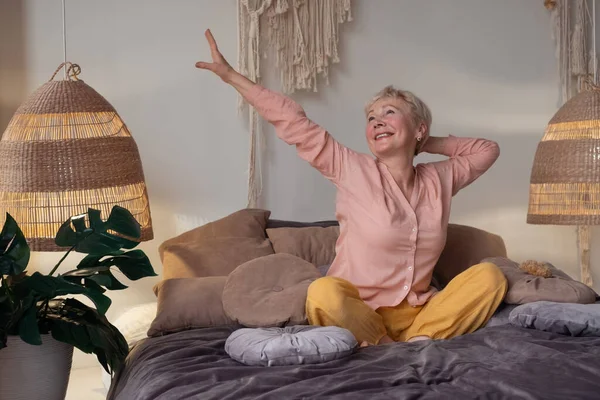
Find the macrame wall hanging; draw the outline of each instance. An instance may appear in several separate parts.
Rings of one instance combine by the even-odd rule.
[[[596,157],[600,136],[600,112],[598,78],[598,63],[596,47],[596,0],[544,0],[544,6],[551,11],[553,23],[553,36],[555,40],[560,82],[561,106],[549,124],[544,137],[538,146],[533,168],[528,221],[540,223],[576,225],[581,281],[589,286],[593,285],[590,264],[591,225],[600,221],[599,185],[600,181]],[[558,140],[562,141],[560,147],[555,146],[552,153],[545,157],[544,147]],[[544,185],[533,185],[534,176],[545,176]],[[569,188],[579,184],[582,189],[571,192]]]
[[[307,90],[316,92],[321,80],[328,84],[331,65],[340,61],[338,49],[340,24],[351,20],[351,0],[238,0],[238,71],[255,82],[261,82],[262,60],[270,60],[278,72],[281,87],[280,91],[287,94],[293,93],[297,90]],[[258,116],[255,110],[246,104],[240,96],[239,103],[240,112],[247,107],[250,136],[250,145],[248,189],[248,208],[256,207],[262,190],[262,169],[259,155],[263,146]]]
[[[595,78],[597,70],[597,58],[595,54],[595,31],[594,27],[595,21],[594,15],[595,11],[590,9],[586,0],[545,0],[544,4],[551,13],[553,25],[553,37],[556,47],[556,55],[558,63],[561,92],[561,103],[563,104],[583,89],[587,81]],[[593,1],[592,6],[595,10],[595,2]]]

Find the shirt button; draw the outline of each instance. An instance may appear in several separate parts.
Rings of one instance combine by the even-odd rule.
[[[404,290],[408,290],[408,286],[405,285],[404,288]]]
[[[416,232],[417,229],[416,228],[412,228],[412,231],[415,232]]]
[[[410,265],[408,268],[409,271],[412,271],[413,269],[412,265],[411,267]]]

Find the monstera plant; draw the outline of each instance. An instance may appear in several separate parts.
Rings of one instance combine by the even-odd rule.
[[[8,335],[18,335],[23,341],[32,345],[42,345],[42,334],[50,334],[55,340],[72,345],[86,353],[94,353],[106,371],[111,375],[120,369],[128,352],[127,342],[119,330],[108,321],[105,315],[111,304],[111,299],[104,294],[106,290],[120,290],[128,288],[116,278],[112,271],[118,270],[130,280],[156,275],[148,258],[142,250],[130,250],[138,245],[141,233],[139,224],[128,210],[115,205],[106,221],[101,220],[100,210],[91,209],[85,214],[72,217],[63,223],[56,234],[55,242],[58,246],[65,247],[66,253],[54,268],[46,275],[36,272],[31,274],[26,270],[30,256],[30,250],[24,235],[16,222],[8,213],[0,237],[0,355],[7,342]],[[75,269],[54,275],[63,262],[72,251],[86,254]],[[91,307],[67,295],[84,295],[96,306]]]

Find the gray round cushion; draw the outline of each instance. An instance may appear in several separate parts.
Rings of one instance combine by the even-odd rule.
[[[279,327],[287,325],[298,325],[307,323],[305,311],[308,286],[315,280],[322,276],[314,265],[298,257],[292,255],[281,253],[261,257],[247,262],[237,267],[227,278],[223,291],[223,308],[228,317],[246,327]]]
[[[277,366],[320,363],[342,358],[352,354],[358,344],[352,333],[346,329],[332,326],[324,327],[306,326],[287,326],[283,328],[243,328],[235,331],[226,339],[225,349],[231,358],[246,365]]]

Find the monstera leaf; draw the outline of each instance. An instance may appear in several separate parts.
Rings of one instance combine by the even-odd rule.
[[[14,312],[13,308],[12,303],[9,298],[5,287],[0,286],[0,349],[6,346],[8,330],[13,318]]]
[[[34,298],[30,291],[25,289],[16,291],[15,288],[10,288],[4,280],[0,289],[0,349],[6,345],[6,341],[7,335],[18,335],[20,332],[20,324],[28,310],[33,307],[35,311]],[[25,340],[29,343],[35,343],[37,334],[33,331],[30,340]],[[32,320],[36,321],[35,312]]]
[[[19,282],[15,287],[15,293],[28,291],[32,294],[36,301],[41,300],[48,300],[60,296],[71,294],[79,294],[84,295],[92,301],[100,314],[105,314],[111,304],[111,300],[101,292],[93,288],[88,288],[68,281],[61,276],[56,277],[43,275],[36,271],[33,275],[26,278]]]
[[[111,324],[104,315],[100,315],[97,311],[74,299],[70,298],[51,301],[48,306],[48,313],[46,317],[48,328],[55,340],[71,344],[86,353],[94,353],[105,370],[110,374],[114,374],[120,370],[128,353],[128,345],[126,340],[116,327]]]
[[[55,242],[58,246],[65,247],[73,247],[78,252],[98,255],[99,254],[107,254],[124,248],[129,249],[133,248],[139,244],[138,240],[141,236],[141,228],[139,224],[128,210],[119,206],[114,206],[108,219],[104,222],[101,218],[100,211],[90,208],[87,213],[72,217],[61,225],[55,238]],[[86,214],[89,222],[89,227],[86,223]]]
[[[110,257],[102,259],[99,256],[89,255],[84,258],[77,267],[80,272],[85,269],[90,265],[103,266],[109,268],[113,266],[117,268],[130,280],[136,280],[150,276],[157,276],[148,258],[144,252],[140,250],[134,250],[127,252],[115,252],[108,254]]]
[[[95,267],[90,267],[79,270],[78,269],[70,271],[60,276],[70,282],[85,286],[89,288],[93,288],[103,293],[108,289],[111,290],[122,290],[128,287],[116,279],[110,270],[110,267],[100,266]]]
[[[67,272],[61,276],[65,279],[71,282],[81,284],[90,287],[100,286],[110,290],[120,290],[128,288],[118,280],[111,272],[111,268],[115,267],[130,280],[136,280],[150,276],[157,276],[148,258],[144,252],[140,250],[134,250],[129,252],[117,251],[104,255],[89,255],[84,258],[77,267],[77,269]]]
[[[37,313],[38,311],[33,294],[30,294],[24,299],[22,308],[24,311],[19,319],[18,326],[18,333],[23,341],[32,345],[41,345],[42,343],[38,324]]]
[[[22,232],[18,225],[11,215],[7,213],[5,223],[0,234],[0,275],[7,275],[11,276],[21,274],[25,269],[28,264],[30,256],[30,249]]]

